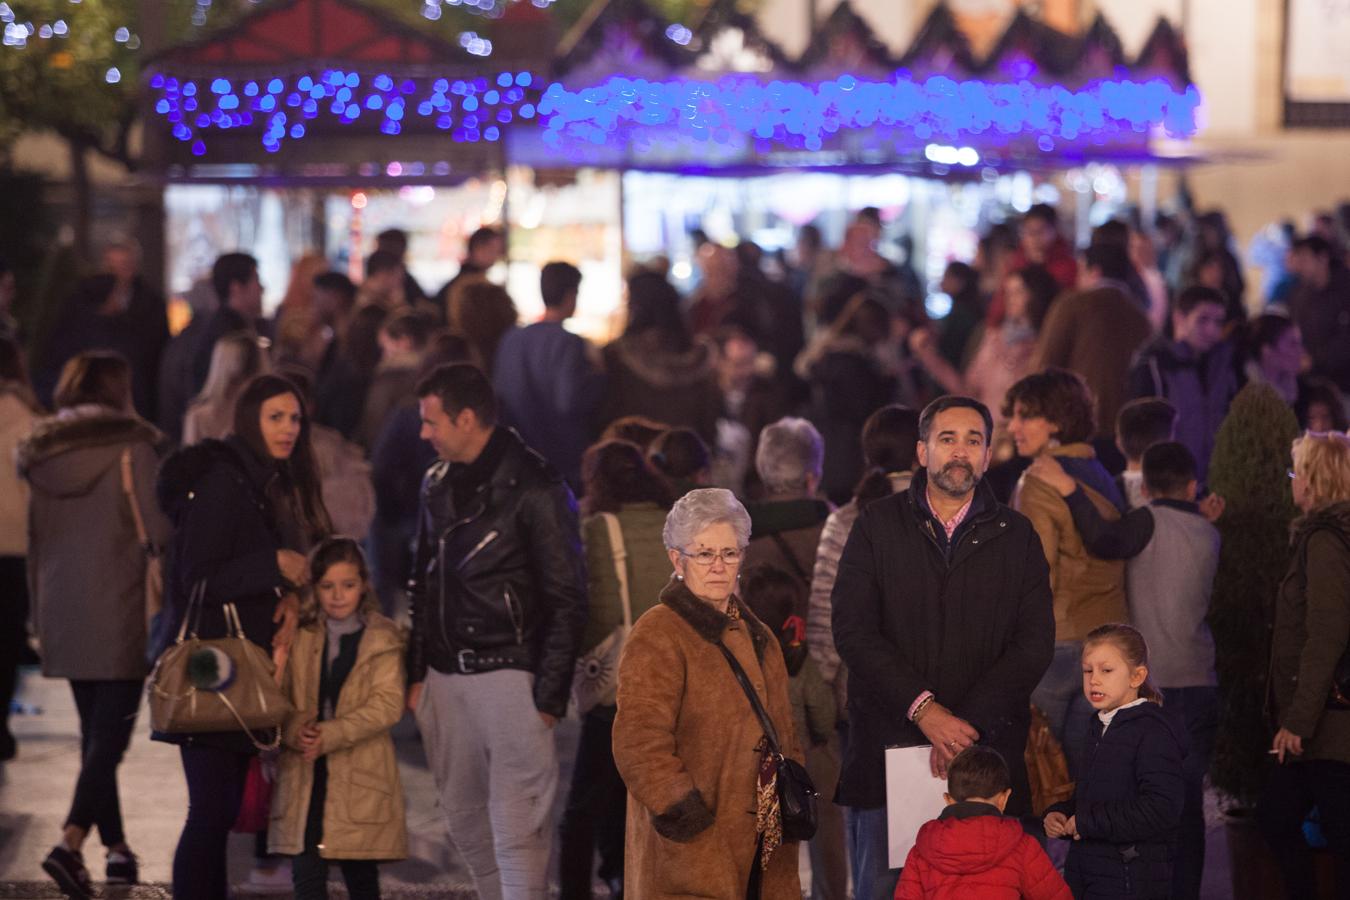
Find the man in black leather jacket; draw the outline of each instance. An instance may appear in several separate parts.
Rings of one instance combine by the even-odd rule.
[[[426,474],[421,493],[415,562],[410,584],[413,625],[408,655],[409,705],[418,721],[451,836],[473,874],[481,899],[546,897],[552,809],[559,773],[551,728],[565,712],[587,608],[586,583],[575,499],[559,474],[512,431],[496,425],[497,402],[488,378],[474,366],[458,364],[438,367],[417,386],[423,438],[431,443],[439,457]]]

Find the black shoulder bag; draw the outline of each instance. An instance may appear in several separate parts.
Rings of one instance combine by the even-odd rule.
[[[774,726],[744,670],[729,649],[719,639],[717,646],[726,659],[762,726],[769,749],[777,766],[777,779],[776,784],[782,820],[782,832],[784,841],[808,841],[815,835],[817,828],[816,790],[809,775],[803,766],[783,755]]]

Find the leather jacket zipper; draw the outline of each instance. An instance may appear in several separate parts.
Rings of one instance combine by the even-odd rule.
[[[517,604],[513,603],[513,600],[509,586],[503,588],[503,594],[504,602],[515,632],[517,645],[523,645],[523,612],[517,609]]]
[[[459,561],[457,568],[462,571],[470,561],[499,536],[498,530],[491,530]]]
[[[446,562],[446,541],[459,528],[476,520],[485,510],[485,506],[481,506],[474,514],[460,519],[447,526],[438,539],[437,563],[438,587],[439,626],[444,646],[448,649],[456,645],[450,639],[446,626],[446,603],[445,590],[447,577]],[[486,539],[468,553],[470,554],[461,563],[461,565],[486,545]]]

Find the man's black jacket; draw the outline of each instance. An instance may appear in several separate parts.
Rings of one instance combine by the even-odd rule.
[[[464,468],[439,461],[428,470],[421,490],[416,554],[410,586],[413,625],[408,658],[409,682],[421,682],[428,667],[444,673],[466,673],[513,667],[534,672],[534,702],[539,711],[560,717],[565,713],[575,661],[587,613],[586,583],[575,499],[560,475],[508,429],[498,428],[479,460],[467,467],[483,469],[476,486],[463,491]],[[461,500],[457,506],[455,482],[461,483]]]
[[[926,471],[917,472],[909,490],[871,503],[861,513],[844,548],[832,597],[834,638],[841,658],[849,670],[849,741],[836,802],[865,809],[885,805],[884,749],[888,746],[915,746],[929,743],[919,728],[906,718],[912,702],[925,691],[980,732],[980,742],[1001,751],[1012,772],[1014,793],[1007,810],[1015,816],[1027,813],[1029,800],[1023,756],[1029,725],[1030,694],[1052,661],[1054,641],[1053,607],[1046,560],[1038,537],[1027,518],[997,503],[987,483],[978,483],[969,513],[954,535],[950,549],[941,525],[928,510]]]

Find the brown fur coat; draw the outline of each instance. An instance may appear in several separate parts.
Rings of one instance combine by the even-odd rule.
[[[682,582],[673,581],[662,591],[661,602],[638,620],[628,638],[619,669],[617,715],[613,732],[614,759],[629,791],[625,884],[628,896],[640,900],[698,897],[737,900],[745,896],[757,845],[755,794],[762,728],[715,641],[721,638],[749,675],[773,721],[786,755],[800,761],[788,697],[788,678],[779,645],[766,627],[736,598],[743,620],[736,624],[693,595]],[[799,900],[796,843],[786,843],[777,849],[764,873],[761,896],[767,900]]]

